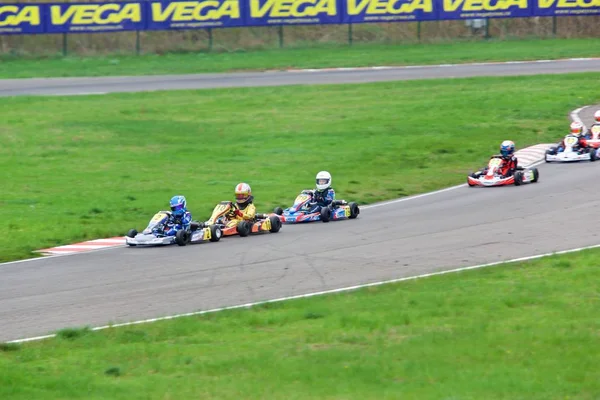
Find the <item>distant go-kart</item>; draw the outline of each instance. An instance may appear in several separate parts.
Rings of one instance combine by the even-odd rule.
[[[201,224],[195,221],[191,223],[189,229],[179,229],[174,236],[168,236],[164,233],[169,230],[168,222],[172,214],[170,211],[159,211],[153,217],[145,229],[140,233],[134,229],[129,230],[125,238],[127,246],[136,246],[140,245],[145,246],[170,245],[175,243],[181,246],[192,243],[198,243],[206,241],[216,242],[220,240],[222,233],[221,229],[217,226],[205,227]]]
[[[296,198],[292,206],[283,210],[281,207],[276,207],[274,211],[284,223],[295,223],[319,221],[328,222],[331,220],[354,219],[358,217],[360,210],[357,204],[353,202],[348,203],[343,200],[334,200],[329,206],[318,208],[312,212],[310,204],[313,198],[313,192],[309,190],[303,190]]]
[[[590,131],[592,138],[588,139],[587,138],[587,143],[590,148],[596,149],[596,157],[597,159],[599,154],[600,148],[600,125],[593,125]]]
[[[593,147],[587,147],[575,149],[579,141],[577,137],[569,134],[565,136],[563,140],[564,144],[564,150],[558,153],[558,146],[554,146],[547,150],[545,154],[545,162],[564,162],[587,161],[595,161],[597,158],[597,150]]]
[[[500,167],[502,163],[500,156],[490,158],[488,165],[486,173],[472,173],[467,178],[467,182],[469,186],[481,186],[485,187],[498,186],[514,185],[518,186],[524,183],[533,183],[539,181],[539,172],[537,168],[526,169],[522,167],[517,167],[517,169],[512,176],[505,177],[500,174]]]
[[[232,201],[222,201],[216,205],[209,220],[204,224],[211,227],[218,226],[222,231],[224,236],[238,235],[242,237],[246,237],[252,233],[259,233],[270,232],[275,233],[279,231],[283,225],[277,216],[273,214],[256,214],[254,220],[241,220],[234,218],[234,212],[237,207]]]

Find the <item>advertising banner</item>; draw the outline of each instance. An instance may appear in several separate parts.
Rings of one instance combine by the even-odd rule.
[[[534,14],[537,16],[567,16],[590,15],[600,15],[600,0],[535,0],[535,9]]]
[[[0,34],[24,34],[45,33],[43,17],[44,7],[43,5],[28,4],[0,4]]]
[[[436,0],[440,2],[438,17],[441,20],[464,19],[489,18],[506,18],[531,17],[533,8],[533,0]]]
[[[184,29],[193,29],[213,27],[227,27],[244,26],[242,7],[243,0],[199,0],[195,1],[154,1],[149,3],[150,8],[149,13],[148,29],[155,30]]]
[[[75,3],[47,4],[46,16],[47,33],[82,33],[139,30],[145,30],[145,24],[144,20],[145,10],[145,1],[137,2],[117,2],[95,3]]]
[[[333,24],[342,22],[342,11],[340,8],[341,3],[336,0],[248,0],[247,9],[246,22],[247,26],[283,25],[302,24]]]
[[[388,22],[402,22],[432,20],[437,20],[436,11],[434,5],[434,0],[343,0],[345,13],[343,19],[344,23]]]

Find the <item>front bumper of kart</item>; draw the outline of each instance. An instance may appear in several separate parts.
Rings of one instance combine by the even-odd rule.
[[[134,238],[128,237],[125,238],[127,245],[167,245],[172,244],[176,241],[174,236],[164,237],[157,237],[153,235],[149,234],[137,234]]]
[[[591,155],[589,152],[580,154],[576,152],[562,152],[557,154],[545,154],[545,161],[550,162],[564,162],[585,161],[591,161]]]
[[[512,176],[504,178],[498,177],[494,177],[490,179],[486,178],[486,176],[482,176],[478,178],[474,178],[468,175],[468,181],[469,185],[474,186],[483,186],[488,187],[495,186],[514,185],[514,177]]]

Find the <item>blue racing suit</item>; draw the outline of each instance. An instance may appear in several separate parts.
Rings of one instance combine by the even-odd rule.
[[[325,207],[331,204],[335,199],[335,192],[333,188],[330,188],[322,192],[314,189],[312,200],[309,204],[310,212],[315,212],[319,211],[323,207]]]
[[[192,220],[192,216],[190,212],[186,211],[183,216],[177,217],[171,214],[168,222],[165,228],[165,235],[170,236],[175,236],[177,231],[184,229],[189,229]]]

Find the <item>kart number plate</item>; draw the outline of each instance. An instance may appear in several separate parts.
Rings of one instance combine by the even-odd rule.
[[[348,206],[344,207],[345,215],[347,217],[349,217],[351,214],[350,208],[351,207]]]

